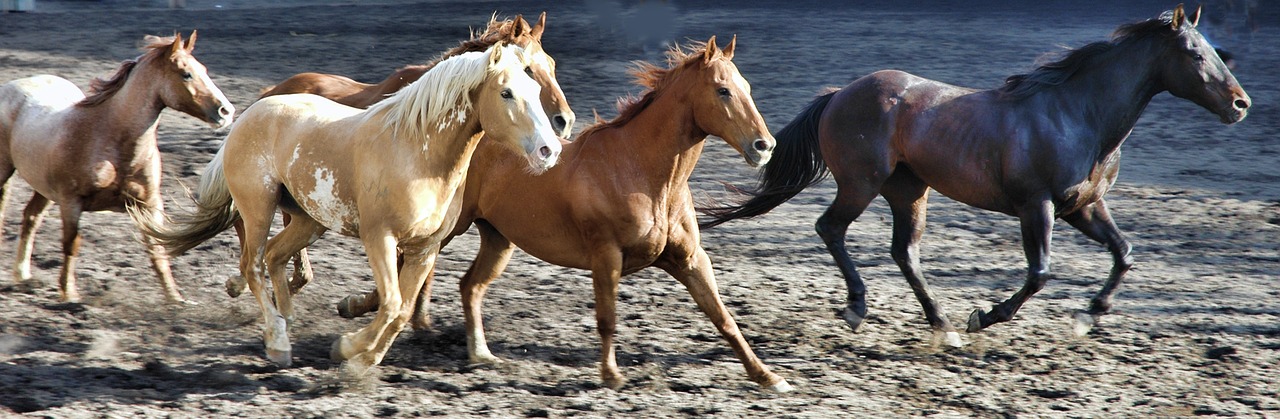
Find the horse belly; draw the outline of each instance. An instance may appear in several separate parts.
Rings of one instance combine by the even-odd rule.
[[[345,235],[354,236],[359,233],[359,221],[358,212],[353,200],[348,196],[351,192],[336,178],[334,172],[324,167],[317,167],[312,176],[313,184],[300,187],[292,196],[306,214],[328,229],[340,232]]]

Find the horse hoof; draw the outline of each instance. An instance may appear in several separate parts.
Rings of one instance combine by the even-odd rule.
[[[476,364],[497,365],[501,364],[504,362],[502,359],[491,354],[472,354],[469,358],[470,363],[474,365]]]
[[[958,333],[954,331],[940,332],[934,331],[934,344],[942,343],[954,348],[960,348],[964,346],[964,344]]]
[[[230,276],[225,283],[225,289],[227,294],[232,298],[236,298],[243,292],[245,284],[242,276]]]
[[[1072,333],[1074,337],[1083,337],[1089,333],[1098,320],[1098,316],[1084,311],[1077,311],[1073,314],[1072,323]]]
[[[849,308],[844,308],[841,313],[842,318],[855,333],[856,333],[865,319],[865,312],[863,315],[859,315]]]
[[[354,305],[358,297],[356,296],[348,296],[339,301],[336,306],[339,315],[344,318],[350,319],[358,317],[360,315],[355,312]]]
[[[265,351],[267,358],[282,368],[288,368],[291,364],[291,351],[287,350],[274,350],[269,348]]]
[[[348,360],[348,357],[344,355],[343,348],[345,337],[340,337],[334,341],[334,342],[331,346],[330,359],[334,361],[339,361],[339,362]]]
[[[982,324],[981,317],[985,316],[985,312],[980,309],[975,309],[971,314],[969,318],[966,331],[969,333],[975,333],[981,331],[984,327]]]
[[[764,386],[767,391],[779,393],[788,393],[794,391],[794,387],[788,383],[785,379],[780,378],[778,382],[768,385]]]

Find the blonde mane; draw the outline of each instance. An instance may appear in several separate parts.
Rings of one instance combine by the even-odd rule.
[[[499,43],[482,52],[466,52],[441,61],[419,79],[386,99],[369,107],[366,115],[371,118],[377,115],[386,115],[386,123],[396,136],[407,138],[420,138],[425,143],[430,133],[446,126],[465,122],[472,107],[469,93],[483,82],[488,75],[500,73],[512,67],[519,68],[525,66],[527,59],[523,48],[513,45],[504,45]],[[500,59],[494,66],[489,66],[489,58],[493,48],[503,48]]]

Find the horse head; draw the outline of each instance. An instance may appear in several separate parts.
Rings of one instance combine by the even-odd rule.
[[[555,71],[556,61],[543,50],[541,41],[546,22],[546,13],[542,12],[536,24],[530,25],[519,14],[508,28],[510,43],[522,47],[528,58],[528,64],[525,70],[541,87],[540,102],[554,129],[561,137],[567,138],[571,135],[575,120],[575,115],[557,81]]]
[[[1228,124],[1238,122],[1246,117],[1251,100],[1227,66],[1215,51],[1213,46],[1196,29],[1200,14],[1200,7],[1189,17],[1180,4],[1172,11],[1163,13],[1159,19],[1168,23],[1172,36],[1167,39],[1166,55],[1160,58],[1161,67],[1159,76],[1165,88],[1175,96],[1187,99],[1217,114],[1223,122]]]
[[[531,170],[535,173],[544,172],[555,164],[562,147],[543,108],[538,101],[542,89],[527,71],[531,61],[529,55],[518,46],[499,43],[489,48],[487,52],[489,63],[488,77],[473,93],[474,110],[487,137],[507,148],[526,156]]]
[[[227,127],[232,121],[236,109],[208,76],[206,68],[192,54],[197,34],[194,30],[185,43],[180,34],[176,34],[171,39],[148,36],[147,40],[158,54],[152,61],[151,67],[158,70],[146,78],[160,89],[159,95],[165,106],[190,115],[207,123],[216,128]]]
[[[732,60],[736,46],[736,35],[722,51],[717,45],[713,35],[707,42],[700,61],[691,67],[696,76],[683,78],[688,85],[678,88],[689,93],[688,99],[693,105],[695,122],[704,132],[721,138],[742,155],[752,167],[762,166],[769,161],[776,142],[759,112],[751,96],[751,86],[741,75]]]

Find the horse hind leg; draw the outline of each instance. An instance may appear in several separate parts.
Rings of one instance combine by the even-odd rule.
[[[842,311],[841,316],[853,331],[857,332],[867,315],[866,296],[866,287],[858,272],[855,264],[848,254],[845,243],[848,226],[860,216],[877,194],[876,185],[850,180],[837,176],[838,189],[836,198],[815,224],[815,228],[845,279],[847,291],[847,307]]]
[[[1103,287],[1092,300],[1089,309],[1073,313],[1072,332],[1075,336],[1082,336],[1088,333],[1098,321],[1102,315],[1108,313],[1112,307],[1112,299],[1124,276],[1134,264],[1131,254],[1132,247],[1115,224],[1104,201],[1101,200],[1079,211],[1063,217],[1068,223],[1095,241],[1105,245],[1113,257],[1113,266]]]
[[[267,268],[268,276],[272,282],[276,307],[284,317],[287,323],[292,324],[295,315],[292,303],[292,296],[293,292],[289,278],[285,273],[286,267],[290,259],[299,251],[310,245],[320,238],[327,229],[309,217],[299,217],[294,219],[274,237],[267,242],[264,254],[264,261]]]
[[[1044,287],[1050,276],[1050,242],[1054,221],[1054,210],[1052,201],[1046,200],[1037,200],[1019,212],[1024,251],[1028,264],[1028,273],[1023,287],[1008,299],[994,306],[990,313],[977,309],[971,313],[966,330],[971,333],[977,332],[994,324],[1010,320],[1028,299]]]
[[[881,192],[890,206],[893,214],[893,226],[891,254],[921,305],[937,339],[953,347],[963,346],[961,339],[934,295],[923,275],[919,265],[919,244],[925,228],[929,188],[917,177],[905,170],[899,170],[881,187]]]

